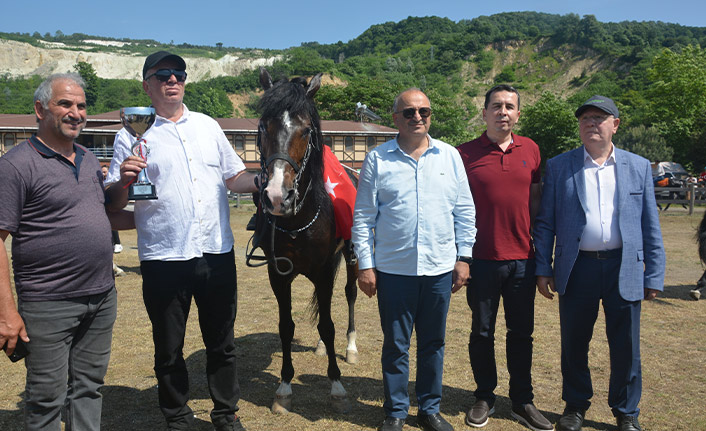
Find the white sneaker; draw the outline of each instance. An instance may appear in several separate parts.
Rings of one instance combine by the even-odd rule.
[[[123,249],[122,245],[120,244],[115,244],[113,248],[114,253],[121,253]]]

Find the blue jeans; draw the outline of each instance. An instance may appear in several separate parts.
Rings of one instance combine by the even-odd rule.
[[[472,312],[472,324],[469,342],[469,356],[477,388],[474,393],[477,400],[486,400],[492,407],[496,398],[494,391],[497,385],[497,373],[495,353],[495,330],[497,314],[501,296],[503,300],[507,332],[506,341],[506,356],[509,375],[509,394],[513,404],[518,405],[529,403],[533,400],[533,390],[531,380],[531,373],[533,342],[535,287],[535,259],[498,261],[475,259],[471,267],[471,279],[467,291],[467,301]]]
[[[25,360],[27,371],[25,395],[25,431],[46,430],[57,431],[61,429],[62,407],[67,431],[100,430],[102,399],[100,391],[108,366],[111,351],[112,331],[117,312],[117,291],[113,288],[105,293],[64,300],[40,301],[19,301],[19,311],[25,323],[30,341],[28,345],[29,353]]]
[[[385,396],[383,407],[386,415],[403,419],[408,415],[409,403],[408,385],[409,379],[409,351],[412,329],[416,328],[417,340],[417,371],[415,388],[417,396],[419,415],[429,415],[438,413],[441,399],[446,320],[450,302],[452,283],[452,272],[436,276],[404,276],[377,272],[378,303],[384,339],[381,358]]]

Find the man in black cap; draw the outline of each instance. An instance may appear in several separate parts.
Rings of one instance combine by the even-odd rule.
[[[553,299],[553,291],[558,293],[561,333],[561,366],[563,381],[562,397],[566,403],[566,408],[556,427],[557,431],[579,431],[593,393],[588,361],[588,350],[600,303],[603,304],[610,355],[610,376],[608,402],[616,418],[620,431],[641,431],[637,418],[641,394],[640,327],[641,300],[652,300],[663,288],[665,257],[649,161],[641,157],[614,147],[611,140],[620,123],[619,112],[611,98],[594,96],[576,110],[583,146],[555,157],[547,162],[540,210],[534,227],[537,285],[541,295]],[[552,250],[555,264],[552,270]]]
[[[152,324],[159,403],[170,430],[187,430],[194,421],[193,411],[188,407],[188,375],[182,351],[188,315],[193,297],[199,310],[199,321],[207,358],[206,371],[210,394],[214,404],[210,419],[217,431],[244,429],[236,413],[240,392],[237,377],[234,338],[234,324],[237,306],[237,285],[227,191],[250,193],[255,191],[254,174],[248,173],[216,121],[206,115],[190,111],[183,103],[186,64],[183,58],[163,50],[147,57],[143,69],[143,88],[151,100],[157,115],[155,123],[144,135],[149,152],[146,160],[131,154],[133,139],[124,128],[116,135],[113,158],[107,180],[113,209],[127,205],[127,187],[142,169],[146,169],[150,180],[155,186],[158,199],[135,201],[135,222],[138,233],[138,251],[143,279],[143,299]]]

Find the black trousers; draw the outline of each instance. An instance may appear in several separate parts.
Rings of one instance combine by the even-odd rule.
[[[497,314],[501,297],[503,301],[507,331],[506,340],[506,354],[509,376],[509,395],[513,403],[517,405],[531,402],[534,398],[531,377],[533,343],[535,284],[535,259],[500,261],[475,259],[471,267],[471,279],[467,291],[467,300],[472,312],[472,326],[469,341],[469,356],[477,388],[474,393],[476,398],[488,401],[492,407],[496,398],[494,391],[497,385],[497,372],[495,354],[495,330]]]
[[[187,367],[183,355],[184,338],[192,297],[198,307],[199,321],[207,358],[206,371],[209,390],[214,406],[211,415],[213,424],[232,422],[240,395],[240,390],[237,377],[234,338],[234,325],[237,307],[237,289],[236,270],[233,250],[225,254],[209,254],[186,261],[141,261],[141,268],[143,279],[143,299],[152,325],[155,350],[155,371],[158,382],[159,404],[170,428],[187,429],[193,421],[193,413],[187,405],[189,390]]]

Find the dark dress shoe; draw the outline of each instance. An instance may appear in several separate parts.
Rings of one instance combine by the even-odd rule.
[[[418,415],[418,424],[423,430],[430,431],[454,431],[454,428],[438,413],[430,415]]]
[[[397,418],[389,416],[385,418],[385,419],[381,427],[380,426],[380,431],[401,431],[405,423],[405,418]]]
[[[617,418],[617,422],[619,431],[640,431],[642,430],[639,424],[636,416],[619,415]]]
[[[581,431],[581,427],[585,416],[585,410],[583,410],[567,406],[564,411],[561,417],[556,425],[556,431]]]

